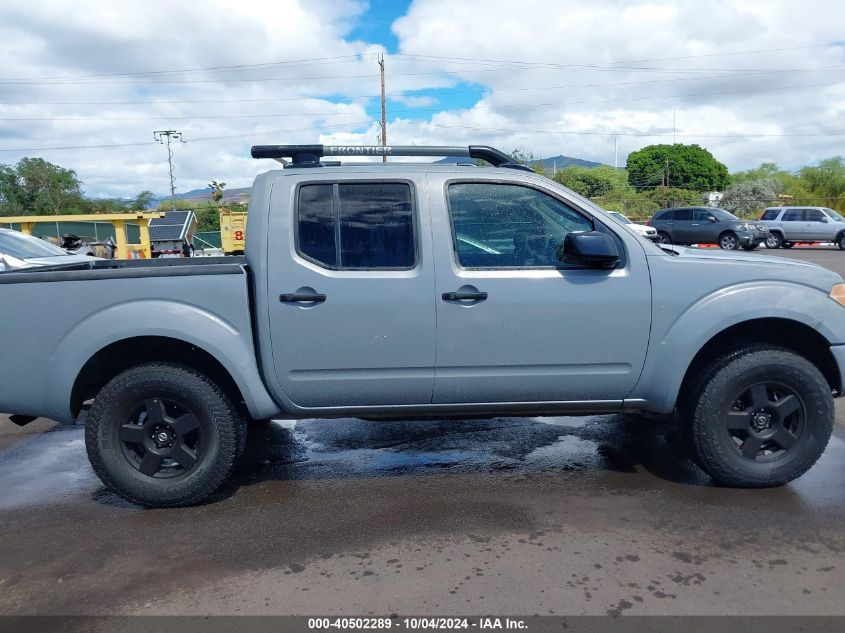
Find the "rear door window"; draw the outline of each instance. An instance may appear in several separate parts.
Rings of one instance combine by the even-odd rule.
[[[792,221],[793,222],[803,221],[804,217],[803,211],[799,209],[792,209],[784,212],[783,216],[782,221],[788,222]]]
[[[342,270],[409,269],[416,265],[416,247],[413,200],[410,184],[402,182],[305,184],[299,188],[297,211],[297,252],[305,258],[326,268]]]

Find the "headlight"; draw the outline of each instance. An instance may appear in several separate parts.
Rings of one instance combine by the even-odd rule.
[[[750,225],[747,223],[741,223],[738,228],[743,231],[747,231],[750,229]]]
[[[832,299],[844,307],[845,307],[845,284],[835,284],[829,294],[830,298]]]

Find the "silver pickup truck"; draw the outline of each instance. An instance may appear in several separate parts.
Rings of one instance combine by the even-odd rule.
[[[283,160],[285,167],[257,176],[252,191],[245,258],[196,259],[68,264],[0,274],[1,349],[0,408],[22,424],[40,415],[73,424],[86,408],[86,447],[95,472],[116,493],[145,506],[178,506],[202,502],[229,477],[243,449],[249,421],[276,417],[451,418],[629,412],[676,416],[696,462],[715,479],[728,485],[758,487],[784,484],[810,468],[824,450],[833,428],[833,396],[841,392],[845,365],[845,286],[841,277],[816,265],[756,255],[657,246],[615,221],[594,204],[487,147],[340,147],[312,145],[253,147],[253,157]],[[327,156],[381,155],[461,155],[490,162],[491,167],[401,163],[340,164],[322,160]]]

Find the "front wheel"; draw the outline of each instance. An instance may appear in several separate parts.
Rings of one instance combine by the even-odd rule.
[[[737,250],[740,244],[738,239],[735,234],[731,232],[728,232],[719,237],[719,245],[721,249],[728,250]]]
[[[108,382],[96,397],[87,418],[85,438],[88,456],[94,470],[103,483],[127,500],[149,507],[171,507],[197,504],[217,490],[230,475],[242,449],[245,436],[245,424],[232,400],[209,378],[187,367],[163,363],[147,363],[129,369]]]
[[[671,237],[667,232],[663,231],[659,231],[657,235],[657,242],[661,244],[671,244]]]
[[[765,244],[766,248],[771,249],[776,249],[782,246],[783,240],[779,233],[771,233],[766,237]]]
[[[845,250],[845,233],[841,233],[837,238],[836,243],[840,250]]]
[[[795,244],[794,242],[785,242],[785,240],[782,244],[782,247],[786,249],[788,249],[792,248]]]
[[[824,451],[833,430],[834,412],[830,386],[817,368],[805,358],[785,349],[768,346],[758,346],[721,357],[706,368],[684,397],[686,404],[680,412],[688,419],[682,421],[690,425],[693,456],[700,467],[712,477],[723,484],[740,487],[765,487],[782,485],[800,476],[814,464]]]

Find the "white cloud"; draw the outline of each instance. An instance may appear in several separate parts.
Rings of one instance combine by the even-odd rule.
[[[845,105],[845,60],[842,46],[792,48],[837,42],[843,33],[841,11],[833,1],[749,0],[544,2],[417,0],[394,25],[401,55],[388,55],[388,89],[402,105],[390,119],[389,138],[392,144],[490,144],[508,150],[519,146],[541,157],[560,153],[612,163],[615,133],[624,153],[653,142],[672,142],[674,109],[678,141],[702,143],[734,170],[772,159],[789,168],[840,153]],[[175,147],[178,190],[201,187],[212,178],[243,187],[268,165],[247,156],[252,143],[312,142],[375,143],[379,126],[366,110],[378,101],[379,83],[375,54],[384,50],[379,42],[358,41],[350,35],[353,25],[365,16],[367,4],[350,0],[211,1],[204,3],[82,0],[74,3],[53,2],[0,2],[0,56],[4,61],[2,80],[21,79],[26,83],[0,84],[0,149],[144,143],[133,147],[33,152],[0,152],[0,162],[12,162],[25,155],[37,155],[76,170],[92,195],[133,195],[143,188],[166,193],[168,180],[164,148],[152,142],[153,129],[180,129],[189,143]],[[466,90],[462,80],[480,85],[484,96],[470,103],[435,93]],[[204,68],[250,64],[248,68],[109,76],[115,73]],[[788,51],[722,56],[723,52],[792,47]],[[405,95],[422,88],[434,89],[432,96]]]

